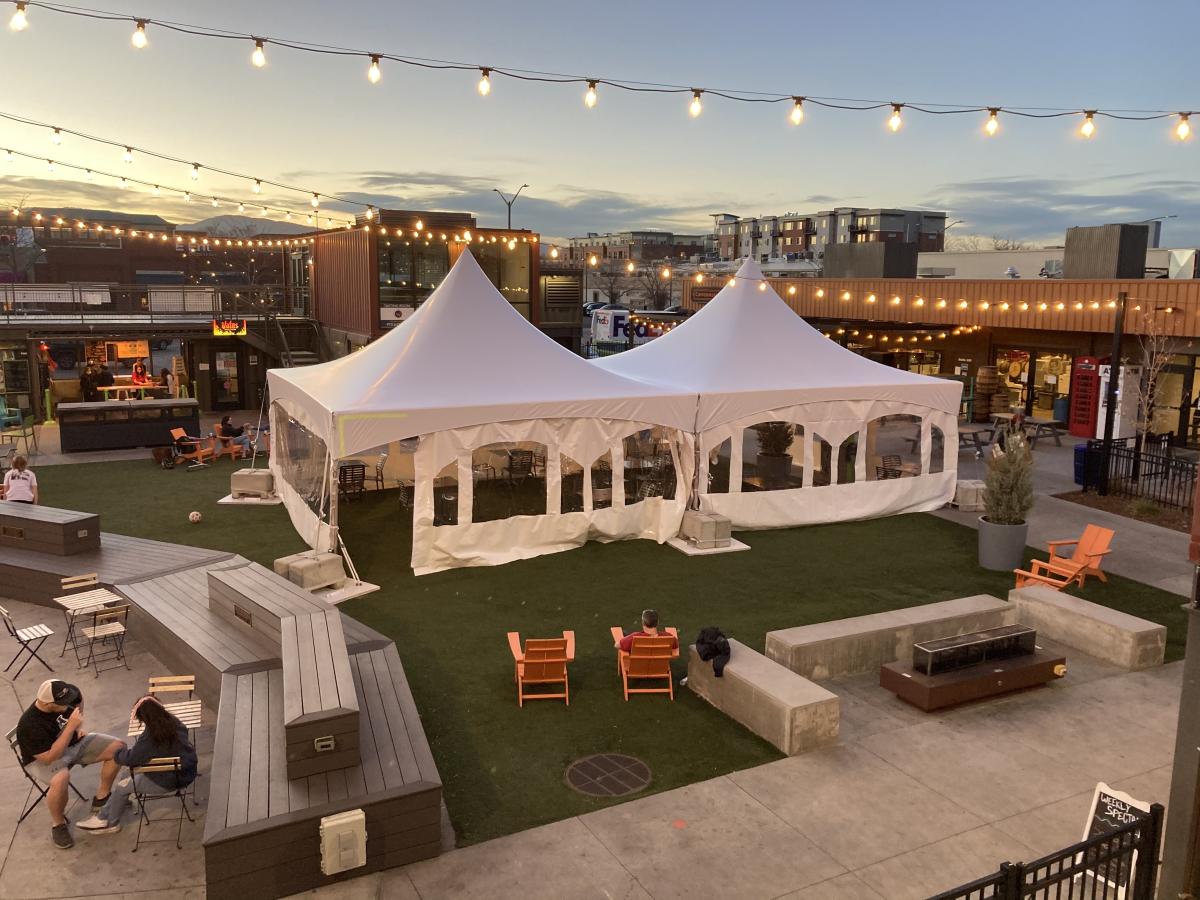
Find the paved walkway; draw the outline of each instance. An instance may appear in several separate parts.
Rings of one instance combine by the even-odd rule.
[[[1191,597],[1193,568],[1187,556],[1189,538],[1184,533],[1056,498],[1052,494],[1079,490],[1073,479],[1073,440],[1064,440],[1064,447],[1055,447],[1052,441],[1040,441],[1034,453],[1035,464],[1034,477],[1035,503],[1029,519],[1028,545],[1044,549],[1048,540],[1077,537],[1088,523],[1096,523],[1113,529],[1116,533],[1111,552],[1104,562],[1105,570],[1187,597]],[[984,462],[974,459],[973,452],[960,452],[960,478],[984,478]],[[977,528],[979,513],[946,508],[934,514]]]

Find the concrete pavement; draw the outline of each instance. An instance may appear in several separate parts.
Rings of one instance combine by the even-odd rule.
[[[1111,552],[1104,562],[1104,570],[1186,597],[1191,595],[1193,565],[1187,560],[1188,536],[1181,532],[1059,499],[1051,495],[1080,489],[1073,482],[1073,440],[1064,439],[1064,447],[1055,447],[1052,441],[1041,440],[1034,452],[1034,505],[1029,518],[1028,546],[1044,549],[1048,540],[1077,537],[1090,522],[1116,531]],[[960,479],[984,479],[985,463],[974,458],[973,451],[962,450],[959,457]],[[976,528],[980,513],[947,508],[933,514]]]

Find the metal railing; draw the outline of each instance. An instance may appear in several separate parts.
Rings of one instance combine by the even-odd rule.
[[[997,872],[934,896],[929,900],[1123,900],[1153,900],[1157,879],[1164,809],[1161,804],[1153,804],[1148,814],[1113,830],[1094,836],[1029,863],[1003,863]]]
[[[1149,500],[1164,506],[1188,511],[1193,508],[1198,465],[1196,461],[1176,455],[1169,443],[1152,439],[1140,448],[1133,439],[1115,440],[1108,454],[1107,491],[1112,495]],[[1105,455],[1103,441],[1089,439],[1086,450],[1083,490],[1098,489],[1104,473]]]
[[[82,325],[101,322],[125,323],[198,322],[224,317],[264,319],[270,316],[309,317],[311,310],[308,288],[276,285],[118,285],[96,284],[20,284],[0,283],[0,323],[19,326],[38,325]]]

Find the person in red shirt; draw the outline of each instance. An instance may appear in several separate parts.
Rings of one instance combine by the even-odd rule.
[[[678,648],[678,639],[665,632],[660,632],[658,628],[659,618],[658,613],[654,610],[648,609],[643,611],[641,619],[642,627],[640,631],[631,633],[624,636],[619,643],[620,649],[624,652],[629,652],[634,638],[639,635],[652,637],[663,636],[672,636],[672,649]]]

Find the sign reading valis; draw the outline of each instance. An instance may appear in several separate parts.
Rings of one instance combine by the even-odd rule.
[[[212,322],[212,335],[215,337],[237,337],[246,336],[248,332],[246,319],[214,319]]]

